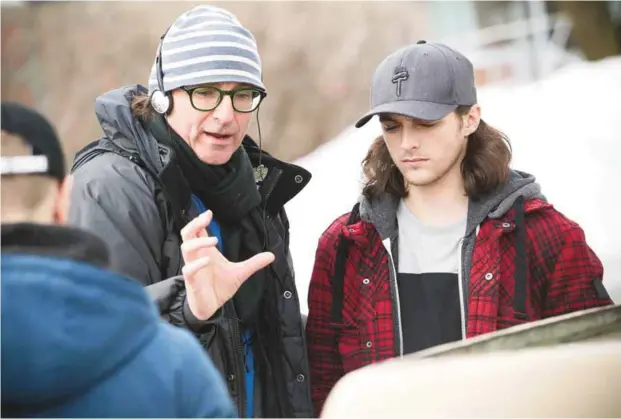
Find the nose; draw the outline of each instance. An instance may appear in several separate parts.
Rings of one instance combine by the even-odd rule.
[[[416,149],[420,148],[423,133],[418,130],[414,129],[410,127],[406,127],[402,130],[401,147],[402,149],[407,150]]]
[[[212,116],[219,121],[222,125],[226,125],[233,120],[235,111],[232,105],[232,98],[229,96],[224,96],[220,104],[212,111]]]

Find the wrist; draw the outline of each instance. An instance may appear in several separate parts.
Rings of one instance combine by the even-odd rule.
[[[188,298],[186,298],[183,304],[182,310],[182,314],[186,324],[189,329],[196,333],[203,333],[207,331],[217,323],[220,321],[223,316],[223,309],[221,308],[215,311],[211,317],[206,320],[201,320],[196,317],[192,311],[190,307]]]
[[[204,321],[208,319],[216,312],[219,307],[213,307],[213,298],[204,291],[196,288],[186,282],[186,303],[193,316],[200,321]]]

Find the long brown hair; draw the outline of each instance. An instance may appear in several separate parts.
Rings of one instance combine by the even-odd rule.
[[[512,155],[511,146],[506,135],[481,120],[476,131],[469,136],[466,147],[466,152],[461,165],[461,171],[464,182],[465,190],[468,197],[475,199],[495,189],[507,181],[510,170],[509,165]],[[407,190],[403,176],[392,160],[383,137],[379,136],[375,139],[362,163],[364,175],[366,179],[362,194],[369,199],[375,198],[383,193],[387,193],[400,198],[407,197]],[[459,106],[455,112],[460,116],[466,115],[470,111],[470,106]]]
[[[136,93],[132,98],[131,105],[130,105],[133,116],[136,117],[141,118],[145,120],[154,114],[155,110],[152,108],[148,94],[142,93]]]

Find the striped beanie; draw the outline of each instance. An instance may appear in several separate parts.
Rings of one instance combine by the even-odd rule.
[[[179,87],[209,83],[230,82],[245,83],[265,90],[261,77],[261,63],[256,42],[251,32],[241,25],[235,15],[221,8],[201,4],[178,17],[165,34],[161,47],[163,80],[164,90],[168,92]],[[149,79],[149,94],[158,89],[156,61],[153,63]]]

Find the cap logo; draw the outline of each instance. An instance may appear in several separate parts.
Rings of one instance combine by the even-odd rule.
[[[394,71],[394,74],[392,78],[392,83],[396,84],[396,93],[397,97],[401,97],[401,88],[402,82],[408,79],[409,75],[408,70],[404,67],[396,67]]]

